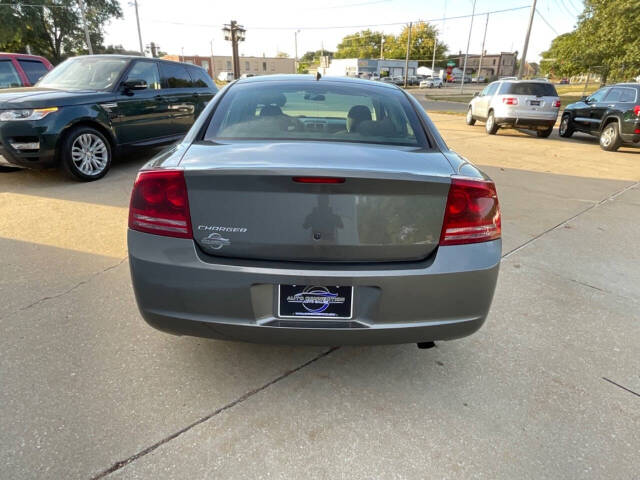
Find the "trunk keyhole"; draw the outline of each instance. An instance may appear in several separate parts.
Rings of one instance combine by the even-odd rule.
[[[321,238],[321,234],[318,232],[314,232],[313,237],[316,240],[320,240]]]

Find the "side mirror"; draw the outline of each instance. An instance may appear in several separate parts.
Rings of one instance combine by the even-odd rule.
[[[480,92],[475,92],[473,95],[474,98],[480,96]]]
[[[125,90],[133,91],[134,90],[143,90],[148,88],[147,82],[145,80],[139,79],[132,79],[134,80],[129,80],[123,83],[123,86]]]
[[[586,103],[589,103],[589,99],[588,96],[582,96],[581,98],[581,102],[582,101]]]

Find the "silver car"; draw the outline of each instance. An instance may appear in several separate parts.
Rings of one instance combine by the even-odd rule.
[[[487,133],[494,134],[501,128],[510,128],[508,127],[536,130],[538,137],[546,138],[552,133],[560,108],[560,99],[552,83],[544,81],[499,80],[488,85],[479,93],[475,94],[469,104],[466,117],[466,123],[473,126],[477,120],[484,121]]]
[[[433,341],[465,337],[480,328],[488,314],[497,279],[501,255],[501,217],[495,186],[485,174],[447,147],[419,103],[396,86],[366,80],[292,75],[255,77],[234,82],[213,99],[183,141],[150,161],[139,173],[132,192],[128,236],[130,267],[137,303],[144,319],[152,326],[171,333],[242,341],[331,345],[352,344],[418,343],[427,348]]]

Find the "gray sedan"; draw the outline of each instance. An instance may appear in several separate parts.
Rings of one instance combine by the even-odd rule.
[[[232,83],[212,100],[183,141],[150,161],[139,173],[132,192],[128,236],[129,258],[134,289],[141,314],[151,326],[170,333],[257,342],[327,345],[405,343],[416,342],[421,346],[432,346],[434,341],[465,337],[481,327],[490,309],[501,258],[501,217],[495,186],[485,174],[447,147],[417,100],[394,85],[356,79],[294,76],[257,76]]]

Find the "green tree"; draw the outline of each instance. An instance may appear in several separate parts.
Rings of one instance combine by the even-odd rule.
[[[412,25],[411,32],[411,41],[409,58],[413,60],[418,60],[420,65],[431,65],[431,61],[433,57],[434,46],[438,31],[434,26],[426,22],[420,21]],[[407,24],[398,36],[394,37],[393,41],[389,44],[385,46],[385,58],[405,58],[409,32],[409,27]],[[443,43],[437,43],[436,48],[436,59],[440,59],[444,57],[448,49],[447,45]]]
[[[383,37],[386,44],[394,38],[392,35],[385,35],[381,32],[373,31],[367,29],[344,37],[337,47],[334,57],[337,58],[380,58],[380,47]]]
[[[300,62],[313,63],[319,63],[321,55],[328,56],[329,58],[333,58],[334,52],[327,50],[318,50],[314,51],[308,51],[300,58]]]
[[[549,50],[543,53],[542,69],[544,73],[567,76],[586,72],[590,68],[601,74],[603,84],[609,79],[620,80],[633,77],[640,72],[640,2],[636,0],[584,0],[584,10],[580,16],[575,31],[555,38]]]
[[[0,6],[0,50],[7,50],[24,53],[29,45],[32,52],[46,57],[55,64],[67,57],[78,54],[88,53],[78,2],[74,0],[58,0],[54,2],[50,0],[4,0]],[[123,17],[118,0],[85,0],[87,21],[92,45],[96,51],[100,51],[104,40],[103,33],[104,27],[111,19]]]
[[[276,55],[277,58],[289,58],[289,54],[285,52],[279,51]]]

